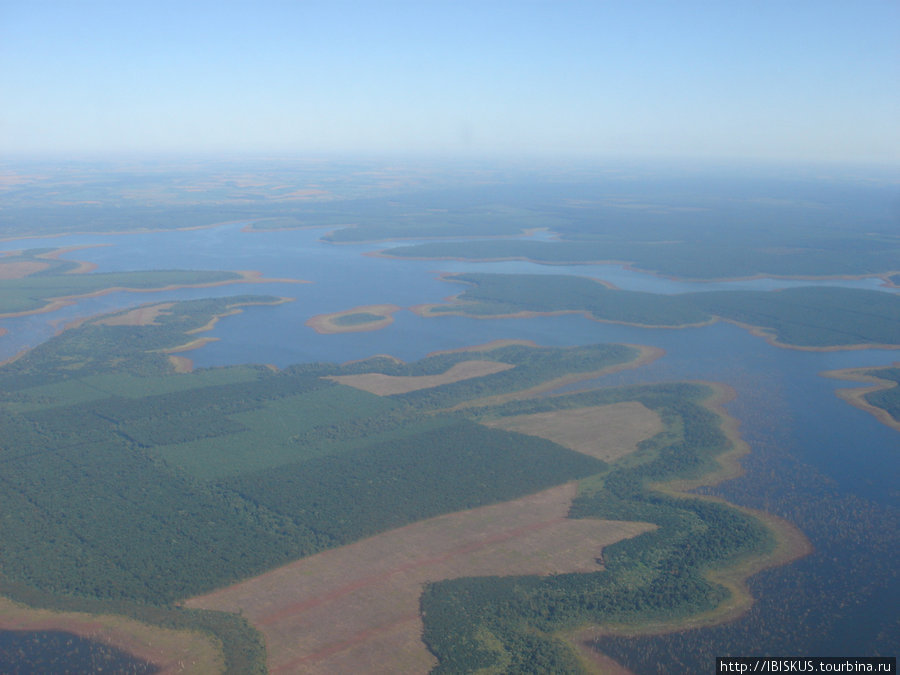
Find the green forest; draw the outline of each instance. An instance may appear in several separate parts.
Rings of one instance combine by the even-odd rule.
[[[114,289],[153,290],[173,286],[200,286],[216,283],[240,281],[241,275],[234,272],[217,271],[154,270],[84,274],[72,273],[79,267],[78,263],[48,257],[55,253],[56,249],[31,249],[1,258],[2,264],[23,264],[42,268],[23,277],[3,280],[3,292],[0,296],[0,315],[39,311],[55,299],[73,296],[82,296]]]
[[[700,385],[671,385],[620,389],[449,410],[460,403],[523,390],[569,373],[587,374],[635,359],[638,350],[622,345],[545,348],[520,346],[441,354],[407,364],[380,357],[344,365],[307,363],[278,371],[246,365],[176,374],[165,353],[190,339],[186,333],[235,306],[273,299],[248,297],[179,302],[149,326],[109,325],[93,320],[66,331],[0,369],[0,424],[5,431],[0,452],[0,539],[0,591],[32,605],[97,612],[118,612],[160,625],[198,628],[213,633],[224,644],[230,672],[263,672],[265,659],[259,636],[241,617],[178,608],[177,601],[254,575],[291,560],[425,518],[524,496],[575,479],[587,479],[570,516],[645,520],[659,525],[656,531],[610,549],[606,573],[492,582],[491,601],[469,602],[482,580],[472,579],[434,584],[423,597],[428,643],[448,673],[461,667],[460,657],[493,663],[514,653],[536,665],[567,663],[572,656],[552,635],[561,628],[603,617],[676,615],[713,607],[724,593],[704,580],[701,571],[771,545],[762,526],[728,507],[695,499],[667,497],[647,488],[647,482],[703,473],[715,466],[714,456],[729,446],[714,416],[699,404],[708,392]],[[533,411],[625,401],[637,400],[662,414],[668,430],[643,444],[637,457],[618,468],[539,438],[482,426],[484,419]],[[497,361],[514,366],[501,372],[403,394],[381,397],[335,382],[327,376],[378,372],[393,375],[437,374],[469,359]],[[489,631],[503,646],[500,652],[467,649],[467,643],[490,644],[479,631]],[[506,621],[497,607],[512,607]]]
[[[893,385],[864,395],[867,402],[888,412],[895,421],[900,422],[900,368],[896,367],[888,367],[866,371],[865,374],[893,383]]]
[[[428,314],[457,313],[476,316],[499,316],[525,312],[581,311],[598,320],[622,322],[654,327],[685,326],[721,319],[738,322],[762,329],[782,344],[799,347],[823,347],[874,344],[894,345],[900,343],[900,297],[893,294],[857,289],[815,286],[791,288],[775,292],[763,291],[713,291],[667,295],[612,289],[590,278],[560,275],[458,274],[446,277],[450,281],[468,284],[468,288],[448,304],[431,306]]]

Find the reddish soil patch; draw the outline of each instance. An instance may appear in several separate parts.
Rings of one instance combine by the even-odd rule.
[[[159,315],[172,307],[175,302],[170,302],[140,307],[129,311],[96,320],[94,323],[103,325],[136,326],[156,325],[156,319]]]
[[[615,404],[508,417],[484,423],[489,426],[545,438],[568,448],[608,462],[614,461],[636,450],[639,442],[662,431],[665,427],[657,414],[635,400]]]
[[[577,486],[573,483],[548,490],[519,500],[430,519],[307,558],[236,585],[186,602],[187,606],[240,612],[266,635],[271,673],[325,673],[348,672],[385,673],[426,673],[437,663],[421,641],[422,626],[417,602],[425,582],[474,575],[543,574],[597,570],[602,547],[652,528],[646,524],[586,519],[570,520],[566,516]]]
[[[433,387],[504,371],[513,368],[513,365],[494,361],[471,360],[455,364],[442,374],[421,376],[392,376],[379,373],[371,373],[341,376],[330,376],[326,378],[347,385],[378,395],[388,395],[405,393]]]

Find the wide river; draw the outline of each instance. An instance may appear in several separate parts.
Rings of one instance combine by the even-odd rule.
[[[294,303],[254,307],[220,321],[208,335],[218,340],[187,354],[198,367],[257,362],[280,366],[309,361],[346,361],[384,353],[411,361],[431,352],[507,338],[528,339],[545,346],[627,341],[665,349],[665,356],[648,366],[602,378],[597,385],[689,379],[724,382],[738,393],[727,409],[741,422],[741,433],[753,451],[744,459],[745,475],[716,487],[714,492],[742,505],[769,510],[796,523],[812,541],[816,551],[796,563],[757,575],[750,583],[757,602],[749,614],[730,624],[653,638],[602,640],[603,647],[636,672],[657,673],[659,663],[677,663],[687,672],[711,672],[712,657],[732,655],[893,655],[900,642],[898,563],[900,436],[868,414],[841,401],[833,391],[850,384],[822,377],[822,371],[851,367],[888,365],[900,358],[899,352],[887,350],[802,351],[775,347],[729,323],[677,330],[640,328],[595,322],[578,315],[518,319],[422,318],[408,311],[397,312],[391,325],[379,331],[320,335],[304,324],[311,316],[372,304],[393,304],[404,308],[441,301],[464,287],[441,280],[438,274],[469,271],[586,275],[612,282],[619,288],[663,293],[731,289],[774,289],[811,283],[770,279],[708,283],[674,281],[613,265],[551,266],[520,262],[484,263],[388,259],[365,254],[397,244],[330,245],[317,241],[323,230],[245,232],[243,223],[198,230],[108,235],[81,235],[1,242],[0,251],[53,246],[87,246],[63,257],[96,263],[98,272],[151,269],[259,270],[268,278],[303,279],[311,284],[268,283],[146,293],[115,293],[84,300],[55,312],[0,320],[9,333],[0,338],[0,361],[46,339],[68,320],[147,302],[252,293],[294,297]],[[878,279],[817,283],[883,290]]]

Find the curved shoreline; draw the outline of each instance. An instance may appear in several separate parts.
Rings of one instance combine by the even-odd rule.
[[[191,288],[210,288],[233,284],[280,283],[292,283],[303,284],[312,282],[306,280],[294,279],[269,278],[263,277],[261,272],[252,270],[241,270],[233,272],[239,276],[233,279],[193,284],[174,284],[152,288],[132,288],[125,286],[113,286],[85,293],[46,298],[46,304],[40,308],[0,314],[0,319],[11,318],[17,318],[56,311],[61,308],[75,304],[77,300],[102,296],[110,293],[119,292],[147,293],[162,292]]]
[[[651,329],[675,330],[708,326],[720,322],[731,323],[766,341],[770,345],[780,348],[804,351],[827,352],[850,350],[881,349],[900,349],[900,344],[858,343],[854,344],[817,346],[791,344],[779,341],[769,328],[746,323],[713,314],[706,321],[674,325],[638,323],[595,317],[589,309],[575,309],[552,311],[523,310],[501,314],[474,314],[465,310],[466,305],[475,303],[458,302],[464,292],[444,298],[444,303],[427,303],[409,307],[410,311],[423,318],[437,318],[443,316],[461,316],[473,319],[510,319],[560,316],[570,314],[580,314],[586,319],[600,323],[604,323]],[[458,308],[447,311],[435,312],[436,307],[447,307]]]
[[[672,496],[710,501],[726,505],[760,521],[774,537],[774,547],[769,551],[750,554],[725,565],[704,571],[703,575],[712,583],[723,586],[729,591],[731,597],[709,611],[671,619],[630,623],[607,623],[582,626],[561,635],[583,659],[605,665],[615,672],[628,673],[629,671],[590,644],[594,639],[607,635],[622,637],[641,637],[714,626],[735,620],[749,611],[755,601],[747,583],[750,577],[766,569],[786,565],[813,552],[812,544],[801,530],[788,521],[773,514],[741,506],[716,496],[695,494],[692,490],[702,486],[712,486],[741,475],[745,471],[739,459],[750,452],[749,445],[740,437],[738,420],[725,411],[724,405],[735,397],[735,392],[729,385],[711,382],[698,382],[712,388],[713,394],[701,403],[719,418],[722,430],[733,446],[715,458],[720,467],[696,479],[677,479],[658,484],[651,484],[651,488]]]
[[[179,354],[183,352],[193,350],[220,339],[213,337],[199,337],[177,346],[164,349],[159,351],[166,354],[176,373],[187,373],[192,371],[194,367],[193,361]],[[212,330],[221,318],[242,313],[243,307],[252,306],[275,306],[293,301],[292,298],[281,297],[274,301],[243,301],[230,304],[226,311],[212,316],[208,322],[202,326],[189,330],[184,334],[191,335]]]
[[[691,278],[640,267],[633,261],[610,259],[575,261],[548,261],[531,258],[527,256],[472,257],[460,256],[417,256],[391,255],[388,248],[364,253],[368,256],[399,260],[474,262],[525,262],[547,266],[573,266],[578,265],[591,266],[618,265],[629,271],[673,281],[702,284],[707,283],[721,283],[767,279],[806,281],[859,280],[876,278],[881,279],[885,287],[896,288],[890,279],[892,275],[900,274],[900,270],[863,274],[788,275],[758,272],[750,275],[730,277]],[[506,234],[497,236],[469,237],[473,239],[507,238]],[[446,239],[458,239],[458,237],[438,238],[423,237],[422,240],[439,241]],[[404,241],[404,239],[383,239],[360,243],[377,243],[381,241]],[[579,243],[571,240],[559,240],[571,243]]]
[[[861,386],[836,389],[835,394],[844,401],[872,415],[880,422],[900,432],[900,421],[896,420],[887,410],[869,403],[865,397],[870,393],[893,388],[899,386],[897,382],[879,377],[870,373],[882,369],[878,367],[865,367],[863,368],[851,368],[827,371],[820,373],[824,377],[860,383],[869,383],[869,386]],[[900,363],[893,366],[885,366],[881,368],[898,367]]]
[[[112,614],[93,614],[82,612],[32,608],[0,596],[0,630],[21,631],[60,631],[74,634],[82,638],[118,649],[142,661],[148,662],[159,668],[160,673],[200,672],[205,673],[224,672],[224,656],[220,645],[208,635],[198,631],[170,629],[146,623],[124,616]]]
[[[320,334],[331,334],[355,332],[367,332],[382,329],[390,325],[394,322],[392,314],[403,309],[399,306],[390,304],[379,304],[359,306],[338,312],[314,315],[304,323]],[[365,314],[379,315],[380,319],[369,321],[363,323],[350,325],[341,325],[335,322],[352,314]]]

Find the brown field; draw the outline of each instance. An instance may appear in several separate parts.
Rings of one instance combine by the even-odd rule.
[[[392,376],[379,373],[369,373],[356,375],[332,376],[325,378],[372,393],[383,396],[410,392],[504,371],[515,366],[494,361],[473,360],[457,363],[440,375],[412,376]]]
[[[607,405],[516,416],[485,422],[489,426],[548,439],[570,449],[608,462],[612,462],[636,450],[639,442],[664,430],[664,424],[657,414],[635,400]]]
[[[306,321],[306,325],[314,329],[318,334],[330,334],[350,332],[363,332],[381,329],[393,323],[392,314],[403,308],[390,304],[361,306],[335,313],[315,315]],[[348,315],[356,314],[359,313],[367,313],[382,316],[380,320],[353,325],[340,325],[336,320]]]
[[[575,482],[510,502],[433,518],[310,557],[233,586],[185,602],[187,606],[239,612],[264,633],[267,643],[270,673],[426,673],[437,663],[421,640],[422,625],[418,604],[423,585],[430,581],[476,575],[550,574],[598,570],[602,547],[652,528],[648,524],[587,519],[571,520],[566,517],[577,488]]]
[[[191,673],[204,674],[224,672],[224,660],[218,645],[206,635],[198,632],[172,630],[144,624],[132,619],[113,615],[94,615],[76,612],[60,612],[43,609],[33,609],[4,598],[0,597],[0,630],[53,631],[65,631],[123,650],[142,660],[151,662],[159,667],[161,673]]]
[[[22,261],[18,262],[0,262],[0,280],[20,279],[40,271],[49,267],[49,263],[33,261]]]
[[[156,319],[159,315],[172,307],[175,302],[170,302],[140,307],[129,311],[97,320],[93,323],[104,325],[135,326],[156,325]]]
[[[193,371],[194,365],[193,361],[186,357],[170,354],[168,359],[173,368],[175,373],[189,373]]]

